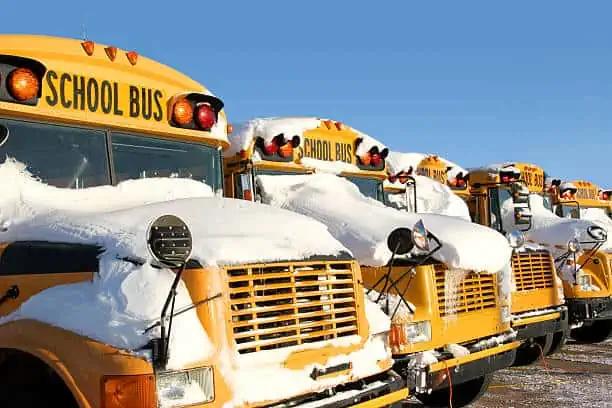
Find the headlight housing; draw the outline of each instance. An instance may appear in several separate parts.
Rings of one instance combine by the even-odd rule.
[[[576,239],[574,238],[569,241],[567,245],[568,251],[571,253],[577,253],[580,249],[580,242]]]
[[[181,371],[174,371],[157,373],[156,378],[156,386],[159,403],[161,407],[179,407],[204,403],[214,400],[214,392],[213,371],[211,367],[203,367]]]
[[[594,284],[593,286],[592,276],[587,274],[581,273],[583,274],[579,274],[576,278],[576,285],[578,285],[582,291],[596,291],[600,288],[597,288]]]
[[[392,323],[389,341],[393,351],[401,350],[401,347],[410,345],[416,343],[427,342],[431,341],[431,321],[419,321],[421,322]]]
[[[513,230],[508,236],[508,240],[511,247],[515,249],[519,248],[523,246],[525,242],[525,234],[521,231],[517,230]]]

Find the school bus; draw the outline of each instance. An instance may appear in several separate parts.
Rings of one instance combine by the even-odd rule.
[[[516,365],[520,365],[533,363],[542,355],[551,354],[559,349],[565,342],[568,332],[568,320],[567,309],[564,305],[562,284],[557,274],[551,253],[544,247],[533,249],[515,247],[512,257],[513,290],[512,295],[512,326],[518,333],[518,338],[524,342],[517,352]],[[514,164],[515,173],[504,169],[474,169],[450,180],[446,177],[446,165],[439,160],[428,158],[419,163],[417,173],[423,175],[438,175],[437,180],[449,186],[455,193],[466,201],[473,221],[482,225],[489,226],[505,234],[514,232],[504,225],[501,206],[505,199],[516,196],[512,191],[521,185],[525,185],[531,193],[542,194],[543,188],[544,172],[539,167],[523,163]],[[511,244],[515,241],[515,237],[510,237]]]
[[[189,406],[208,407],[234,406],[235,387],[225,367],[246,357],[256,358],[263,370],[270,351],[285,357],[281,365],[290,370],[313,370],[305,375],[312,389],[306,394],[288,394],[283,401],[246,399],[245,406],[299,406],[304,403],[333,407],[389,405],[407,396],[402,378],[391,370],[393,362],[390,357],[372,363],[380,369],[377,375],[365,377],[344,362],[344,355],[361,350],[369,336],[359,267],[352,258],[315,257],[311,260],[223,266],[226,276],[220,300],[199,305],[196,315],[217,351],[206,360],[180,370],[169,370],[158,350],[153,349],[151,359],[141,351],[121,350],[71,331],[27,318],[0,323],[0,406],[22,407],[39,406],[95,408],[152,408],[160,406],[160,388],[164,394],[163,407],[180,406],[184,384],[196,384],[202,391],[197,403]],[[166,66],[127,50],[88,41],[25,35],[1,35],[0,46],[0,162],[8,155],[27,165],[30,172],[48,184],[65,188],[81,188],[114,184],[129,179],[152,177],[183,177],[201,181],[220,192],[222,185],[221,149],[228,144],[223,102],[194,80]],[[26,301],[49,287],[93,281],[98,269],[97,250],[83,251],[68,242],[0,242],[0,317],[9,316]],[[192,261],[181,276],[193,300],[205,299],[215,273]],[[274,281],[272,296],[268,290],[268,280]]]
[[[574,281],[564,281],[564,289],[570,315],[570,322],[575,325],[582,325],[572,330],[572,337],[585,342],[597,342],[605,340],[612,334],[612,253],[608,250],[603,250],[600,244],[593,242],[583,244],[583,253],[577,260]],[[560,217],[585,218],[584,211],[593,211],[604,224],[611,213],[610,191],[602,190],[595,184],[584,180],[578,180],[563,184],[560,180],[552,180],[549,191],[554,212]]]
[[[446,265],[430,260],[422,265],[416,265],[409,260],[396,261],[392,264],[391,279],[399,282],[398,286],[388,290],[388,294],[402,297],[416,307],[409,321],[403,318],[392,321],[391,346],[396,362],[395,369],[406,377],[409,389],[426,405],[439,406],[463,406],[478,398],[488,387],[491,372],[512,365],[519,342],[514,341],[509,322],[502,316],[509,313],[499,288],[497,275],[470,273],[458,284],[455,305],[445,301],[445,289],[449,271]],[[225,157],[225,191],[232,197],[252,200],[259,196],[256,180],[258,175],[290,175],[315,173],[327,163],[343,170],[339,175],[354,183],[363,194],[379,201],[383,201],[383,182],[386,178],[385,152],[375,145],[366,153],[367,157],[357,158],[363,138],[358,132],[341,122],[309,118],[303,120],[307,123],[296,137],[291,129],[276,125],[272,126],[279,135],[269,142],[256,133],[248,144],[234,148],[233,153]],[[387,272],[388,267],[376,267],[361,265],[365,288],[381,290],[376,284]],[[454,344],[464,345],[471,353],[461,356],[452,354],[447,349]],[[418,363],[417,359],[422,353],[437,353],[437,362],[425,361]],[[230,142],[240,143],[239,133]],[[401,279],[409,273],[410,279]]]

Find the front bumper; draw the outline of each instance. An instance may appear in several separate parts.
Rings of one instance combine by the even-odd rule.
[[[567,303],[569,312],[569,320],[570,324],[600,320],[612,320],[612,297],[606,297],[604,298],[570,299],[567,299]]]
[[[566,332],[569,330],[568,315],[568,309],[564,307],[550,313],[520,318],[520,316],[512,322],[513,329],[517,331],[517,338],[520,340],[526,340],[532,338],[544,336],[549,333]]]
[[[407,386],[411,390],[421,393],[449,387],[448,374],[451,376],[452,384],[460,384],[504,368],[510,367],[514,361],[517,349],[520,344],[519,340],[486,349],[472,352],[466,356],[442,360],[424,367],[410,367],[412,356],[400,357],[395,357],[394,369],[406,377]]]
[[[364,379],[355,383],[340,385],[319,394],[312,394],[274,404],[267,406],[276,408],[297,407],[307,404],[309,408],[343,408],[348,407],[371,408],[387,406],[405,399],[408,397],[408,389],[406,388],[404,379],[392,370],[388,372]]]

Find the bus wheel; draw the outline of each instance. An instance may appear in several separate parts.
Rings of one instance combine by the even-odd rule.
[[[583,326],[579,328],[571,330],[571,337],[577,341],[581,343],[598,343],[603,341],[607,339],[612,333],[612,320],[603,320],[599,321],[595,321],[592,325],[588,326]]]
[[[552,355],[560,351],[567,341],[568,335],[567,331],[560,331],[555,333],[554,334],[552,344],[550,349],[546,355],[547,356]]]
[[[543,356],[545,356],[549,353],[553,343],[554,337],[553,333],[549,333],[544,336],[534,338],[532,342],[523,344],[517,351],[515,360],[512,366],[523,366],[530,365],[538,361]]]
[[[452,408],[464,407],[480,398],[485,393],[488,388],[492,378],[491,373],[487,375],[459,384],[453,386],[452,393]],[[437,408],[450,407],[449,401],[450,397],[450,388],[439,389],[428,394],[417,394],[416,398],[420,401],[427,407]]]

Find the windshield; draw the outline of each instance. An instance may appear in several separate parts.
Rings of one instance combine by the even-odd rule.
[[[498,231],[503,233],[508,232],[505,227],[503,221],[503,217],[506,211],[513,208],[512,203],[512,195],[509,189],[502,188],[490,188],[489,193],[490,226]]]
[[[385,191],[384,193],[385,199],[385,203],[390,207],[400,210],[408,211],[409,209],[407,202],[406,192],[398,192],[394,191],[394,192]]]
[[[64,188],[84,188],[115,183],[129,179],[153,177],[174,177],[189,178],[206,183],[215,191],[222,191],[222,178],[220,153],[216,148],[200,144],[163,140],[151,137],[58,125],[13,120],[0,118],[0,125],[8,128],[8,137],[4,138],[0,144],[0,164],[10,157],[27,165],[30,172],[47,184]],[[110,139],[111,153],[106,145]],[[111,178],[111,161],[113,165],[113,178]]]
[[[115,173],[118,182],[129,179],[161,177],[188,178],[208,184],[214,191],[220,191],[222,187],[222,179],[220,153],[216,148],[207,145],[158,139],[115,132],[112,136],[112,150]]]
[[[350,181],[357,186],[362,194],[373,199],[384,203],[383,182],[377,179],[370,179],[361,177],[349,176],[345,176],[346,179]]]
[[[8,128],[8,136],[0,146],[0,164],[8,158],[13,158],[27,165],[30,172],[44,182],[57,187],[68,188],[82,188],[110,184],[110,174],[107,160],[106,135],[104,131],[5,119],[0,119],[0,125]]]

